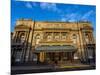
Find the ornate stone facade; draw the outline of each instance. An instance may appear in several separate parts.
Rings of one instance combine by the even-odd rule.
[[[58,63],[71,60],[72,61],[76,59],[82,61],[87,61],[89,59],[95,59],[95,41],[93,35],[93,28],[90,22],[56,22],[42,22],[34,21],[27,19],[21,19],[16,21],[16,25],[12,36],[12,41],[11,45],[12,53],[12,60],[13,58],[15,62],[23,62],[28,61],[47,62],[47,61],[51,63],[54,62]]]

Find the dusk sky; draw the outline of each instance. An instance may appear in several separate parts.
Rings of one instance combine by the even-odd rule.
[[[91,22],[94,28],[94,33],[96,36],[96,7],[94,6],[86,5],[68,4],[53,3],[35,2],[28,2],[18,1],[12,0],[11,7],[11,31],[13,31],[15,26],[15,23],[17,19],[26,18],[24,19],[29,19],[31,18],[32,20],[39,21],[57,21],[64,22],[68,21],[73,22],[78,21],[82,20],[81,21],[87,20]]]

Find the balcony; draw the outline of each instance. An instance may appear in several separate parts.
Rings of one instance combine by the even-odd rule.
[[[41,44],[39,45],[72,45],[73,43],[73,41],[68,40],[64,41],[58,40],[60,41],[55,41],[53,40],[49,41],[45,40],[41,40],[39,43]]]

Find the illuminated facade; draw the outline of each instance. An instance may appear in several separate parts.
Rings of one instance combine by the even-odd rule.
[[[26,61],[39,62],[56,63],[62,63],[73,62],[77,60],[80,61],[87,61],[89,59],[95,59],[95,40],[93,36],[93,30],[92,26],[90,22],[55,22],[42,22],[34,21],[27,19],[20,19],[18,20],[17,20],[16,24],[12,37],[11,50],[12,60],[15,62],[28,62]]]

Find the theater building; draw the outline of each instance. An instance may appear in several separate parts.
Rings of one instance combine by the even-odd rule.
[[[93,34],[93,28],[90,22],[83,21],[75,22],[46,22],[34,21],[30,19],[20,19],[16,21],[16,23],[14,31],[11,37],[11,56],[13,61],[16,62],[29,62],[27,61],[38,62],[55,63],[61,63],[74,62],[76,60],[83,61],[87,61],[89,59],[95,59],[95,40]]]

